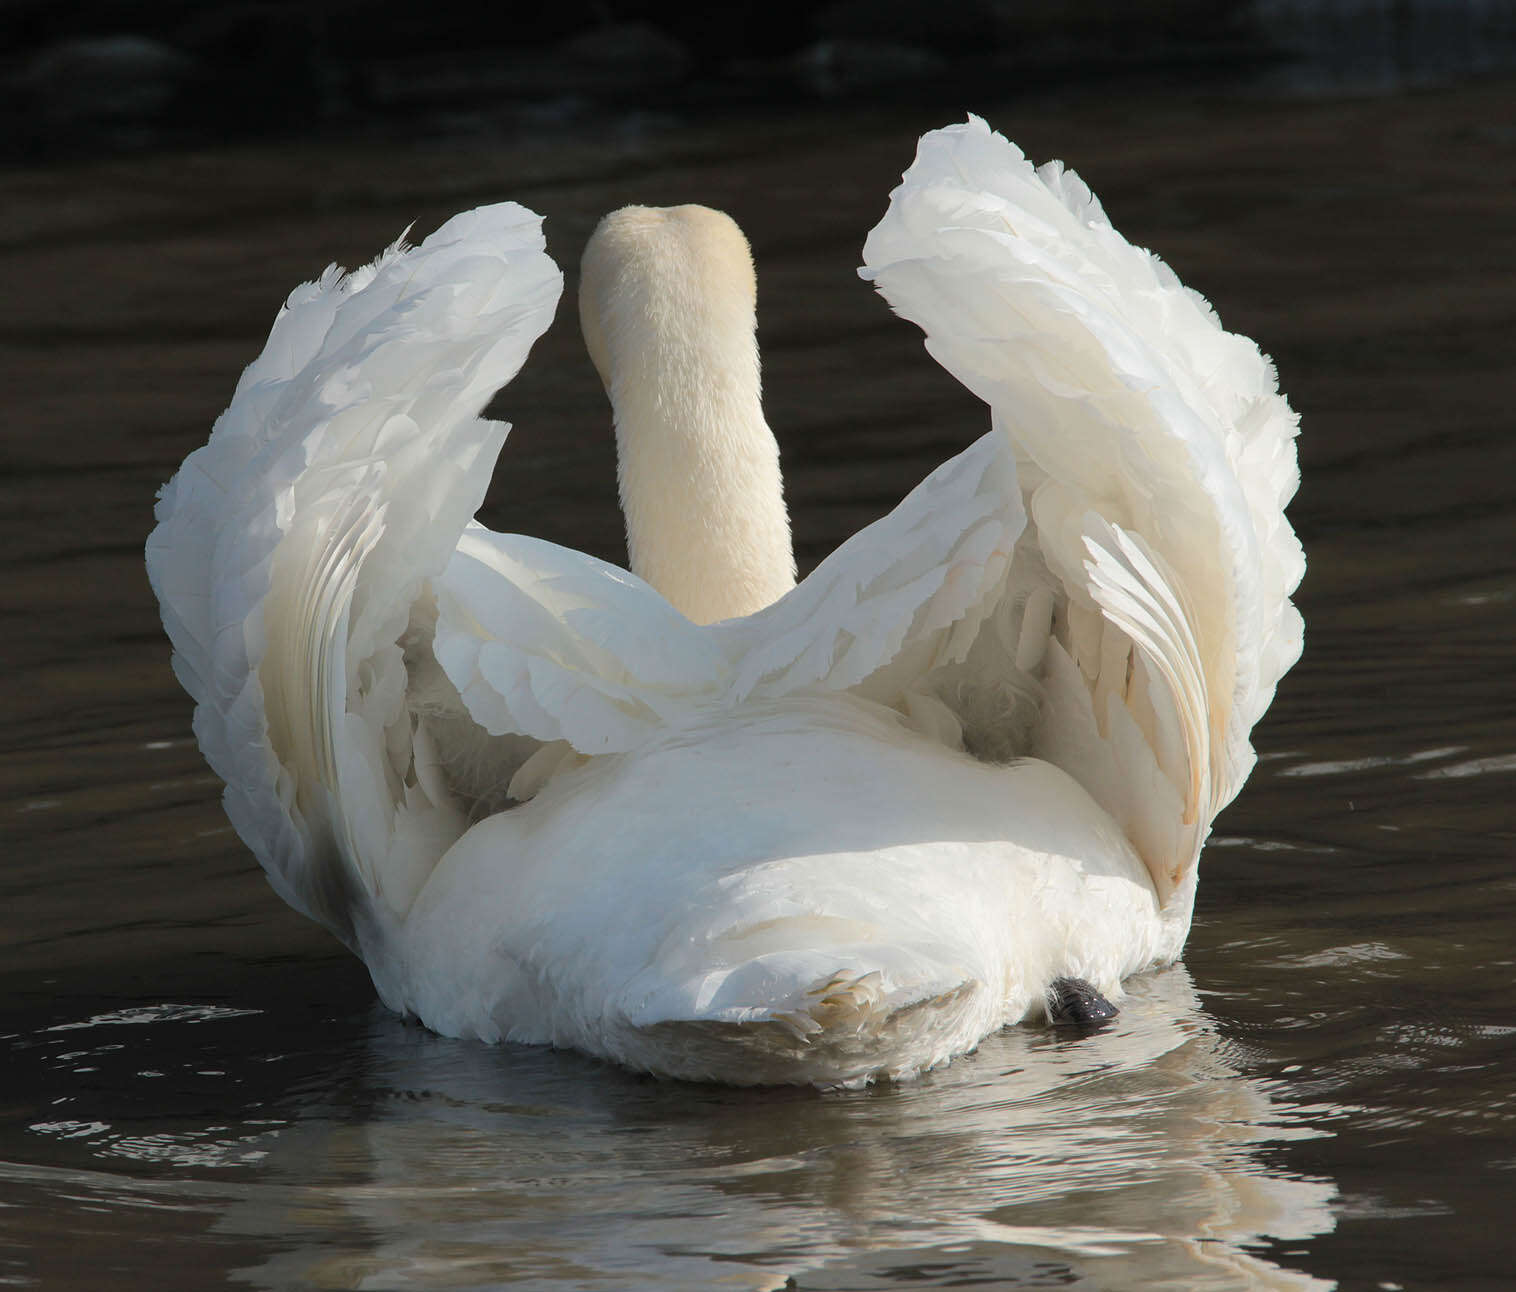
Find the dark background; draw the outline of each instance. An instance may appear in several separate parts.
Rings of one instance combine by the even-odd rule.
[[[819,5],[775,0],[686,5],[640,0],[559,0],[550,4],[311,0],[307,3],[96,0],[92,3],[5,0],[0,5],[0,156],[29,161],[281,135],[348,137],[377,133],[507,136],[553,128],[619,128],[741,112],[798,113],[824,103],[915,102],[951,105],[1039,93],[1110,94],[1165,87],[1322,92],[1384,92],[1497,74],[1516,59],[1516,5],[1509,0],[1388,0],[1381,4],[1303,0],[833,0]]]
[[[414,221],[418,238],[463,207],[512,197],[545,214],[549,248],[570,279],[557,322],[492,411],[515,422],[484,518],[622,560],[608,411],[577,334],[571,293],[578,252],[598,215],[628,201],[701,201],[730,210],[751,236],[758,267],[766,408],[781,444],[799,559],[805,569],[984,429],[984,416],[853,274],[861,244],[922,132],[978,110],[1037,159],[1067,158],[1133,242],[1151,246],[1273,357],[1301,421],[1302,489],[1289,511],[1311,562],[1299,594],[1308,647],[1255,734],[1261,763],[1208,846],[1186,964],[1200,1002],[1181,1022],[1214,1042],[1216,1068],[1140,1064],[1142,1081],[1172,1075],[1179,1108],[1196,1090],[1265,1092],[1303,1136],[1238,1152],[1252,1169],[1331,1184],[1335,1227],[1293,1243],[1260,1231],[1268,1261],[1353,1286],[1505,1288],[1516,1133],[1511,779],[1516,773],[1516,446],[1510,342],[1516,317],[1516,3],[1016,3],[650,6],[49,4],[0,0],[0,390],[0,637],[7,720],[0,727],[0,1233],[0,1275],[77,1289],[219,1286],[272,1253],[379,1249],[405,1228],[343,1213],[381,1173],[301,1146],[369,1139],[416,1109],[417,1161],[441,1181],[506,1127],[499,1092],[522,1080],[554,1113],[511,1143],[549,1153],[569,1103],[624,1111],[646,1098],[646,1129],[789,1121],[757,1098],[672,1091],[563,1056],[435,1043],[430,1059],[476,1068],[478,1139],[436,1152],[428,1112],[460,1105],[410,1054],[430,1043],[375,1005],[365,969],[279,901],[228,826],[194,740],[141,562],[155,491],[206,434],[287,291],[331,262],[362,264]],[[759,1198],[791,1194],[821,1229],[850,1234],[853,1146],[867,1143],[922,1215],[939,1205],[936,1128],[962,1124],[950,1092],[982,1084],[987,1126],[1019,1095],[1005,1073],[1066,1052],[1015,1029],[933,1085],[808,1105],[832,1138],[780,1152],[731,1136]],[[1105,1162],[1089,1098],[1064,1081],[1050,1106],[1074,1146]],[[1057,1207],[1003,1193],[1012,1218],[1096,1224],[1076,1171]],[[193,1165],[272,1118],[278,1166]],[[891,1277],[944,1286],[984,1274],[945,1246]],[[237,1206],[275,1193],[301,1204],[254,1227],[245,1252],[224,1233]],[[803,1288],[873,1287],[855,1270],[817,1272],[821,1243],[789,1258]],[[603,1225],[635,1233],[642,1180],[616,1175]],[[1130,1162],[1134,1215],[1160,1230],[1168,1199]],[[1008,1287],[1014,1247],[986,1242],[978,1254]],[[590,1231],[553,1221],[558,1246],[583,1257]],[[673,1166],[652,1164],[645,1180],[688,1184]],[[229,1010],[214,1026],[184,1021],[194,1009]],[[466,1212],[470,1240],[488,1240],[487,1218]],[[1139,1082],[1129,1121],[1154,1117]]]

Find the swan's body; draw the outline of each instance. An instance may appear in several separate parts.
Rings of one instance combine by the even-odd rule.
[[[865,276],[927,333],[929,350],[993,408],[994,429],[796,585],[775,444],[761,413],[748,247],[729,219],[701,208],[629,209],[606,218],[586,253],[581,303],[585,340],[613,403],[633,576],[570,550],[470,523],[506,429],[476,416],[549,322],[560,284],[532,214],[510,204],[457,216],[418,248],[296,292],[211,438],[165,490],[147,557],[204,750],[227,784],[227,812],[282,894],[362,954],[385,1001],[445,1033],[568,1045],[659,1073],[744,1082],[848,1083],[923,1070],[970,1049],[991,1029],[1043,1010],[1050,983],[1071,976],[1115,996],[1124,976],[1178,956],[1189,926],[1200,843],[1252,764],[1247,735],[1300,646],[1300,620],[1288,600],[1304,564],[1281,509],[1295,489],[1294,420],[1256,346],[1229,333],[1157,260],[1126,245],[1073,175],[1029,164],[974,120],[930,136],[865,249]]]

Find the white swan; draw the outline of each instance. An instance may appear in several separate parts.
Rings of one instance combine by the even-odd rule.
[[[1302,644],[1292,593],[1305,562],[1281,510],[1297,486],[1293,416],[1255,344],[1234,334],[1156,258],[1125,243],[1073,172],[1031,165],[975,118],[929,135],[865,246],[863,275],[925,333],[929,352],[992,408],[993,429],[796,585],[775,444],[760,408],[752,261],[736,225],[705,208],[628,209],[606,217],[586,251],[581,302],[585,339],[613,403],[633,575],[576,552],[471,522],[507,428],[476,416],[549,323],[562,284],[533,214],[512,203],[471,211],[345,278],[334,269],[293,294],[214,431],[163,491],[146,558],[204,753],[226,783],[226,811],[280,893],[362,955],[385,1002],[446,1034],[566,1045],[657,1073],[740,1082],[852,1083],[922,1071],[970,1049],[992,1029],[1045,1010],[1052,985],[1072,978],[1117,997],[1123,977],[1178,956],[1190,923],[1198,854],[1211,822],[1251,768],[1250,731]]]

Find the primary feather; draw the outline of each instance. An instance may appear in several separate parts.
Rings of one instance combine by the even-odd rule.
[[[929,135],[865,246],[863,275],[925,333],[929,352],[990,407],[992,430],[795,585],[776,449],[759,404],[750,254],[734,224],[705,208],[629,209],[606,218],[587,251],[581,301],[586,340],[612,400],[634,572],[472,521],[507,429],[477,416],[549,323],[561,286],[534,215],[513,204],[477,209],[345,278],[334,270],[293,294],[210,438],[163,491],[147,561],[204,752],[225,783],[228,814],[283,896],[360,952],[386,1002],[447,1033],[569,1045],[658,1073],[744,1082],[854,1083],[929,1069],[1045,1004],[1049,984],[1074,977],[1118,998],[1123,977],[1179,955],[1189,925],[1200,844],[1252,765],[1249,733],[1300,647],[1300,620],[1289,601],[1304,561],[1281,509],[1295,489],[1294,420],[1267,361],[1152,255],[1126,244],[1072,171],[1032,168],[1012,145],[975,119]]]

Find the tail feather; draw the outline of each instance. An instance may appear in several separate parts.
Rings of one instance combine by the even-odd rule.
[[[663,1075],[744,1085],[805,1084],[854,1089],[877,1080],[907,1080],[945,1061],[944,1056],[960,1053],[982,1036],[989,992],[971,978],[939,991],[905,996],[885,990],[878,972],[860,975],[841,973],[822,978],[788,1008],[758,1009],[739,1019],[682,1019],[627,1028],[620,1040],[631,1060]]]

